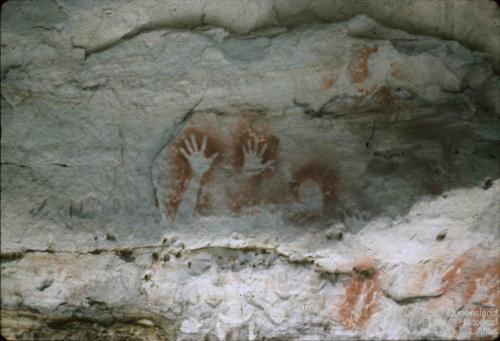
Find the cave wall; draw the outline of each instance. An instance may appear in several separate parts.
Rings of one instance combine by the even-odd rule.
[[[499,330],[499,199],[500,101],[498,7],[493,1],[146,1],[7,1],[2,7],[1,42],[1,177],[2,335],[8,339],[118,339],[122,338],[179,340],[344,339],[494,339]]]

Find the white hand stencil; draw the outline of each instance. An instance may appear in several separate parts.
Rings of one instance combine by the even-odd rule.
[[[182,154],[190,164],[193,177],[197,179],[201,179],[205,173],[209,170],[211,166],[219,154],[217,153],[212,154],[210,157],[205,156],[205,152],[207,144],[207,138],[208,137],[204,136],[201,146],[198,146],[195,135],[190,135],[190,141],[186,138],[184,139],[185,149],[181,148],[179,149]]]
[[[253,139],[250,138],[247,142],[247,144],[242,147],[244,155],[244,163],[243,170],[244,174],[250,177],[257,175],[269,168],[272,169],[272,164],[276,161],[270,160],[264,163],[263,158],[265,152],[267,148],[267,143],[263,145],[259,151],[258,140],[254,135]]]

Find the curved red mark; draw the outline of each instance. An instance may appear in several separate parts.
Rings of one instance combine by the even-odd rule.
[[[295,199],[299,201],[299,189],[302,183],[308,180],[315,181],[319,185],[323,195],[323,214],[326,216],[333,216],[335,213],[335,208],[337,196],[337,192],[338,180],[337,173],[333,168],[317,162],[310,162],[298,170],[294,175],[291,183],[290,184],[290,190]]]

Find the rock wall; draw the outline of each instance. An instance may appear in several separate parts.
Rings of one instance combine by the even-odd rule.
[[[492,1],[184,1],[9,1],[2,6],[1,47],[1,160],[2,335],[8,339],[153,339],[176,340],[493,339],[499,334],[500,313],[499,200],[500,100],[498,6]]]

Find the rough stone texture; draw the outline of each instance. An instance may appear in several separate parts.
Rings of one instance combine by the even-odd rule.
[[[226,1],[150,1],[69,1],[7,2],[2,8],[1,46],[2,96],[1,180],[2,334],[9,339],[96,339],[237,340],[286,339],[309,340],[354,339],[491,339],[498,335],[500,301],[499,212],[500,80],[498,75],[499,11],[494,2],[482,1]]]

